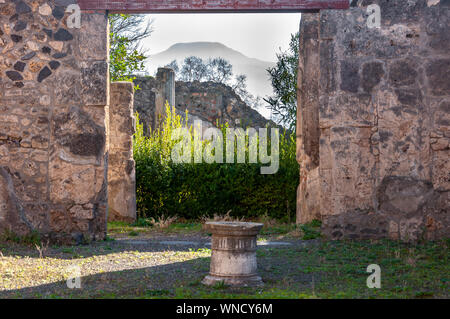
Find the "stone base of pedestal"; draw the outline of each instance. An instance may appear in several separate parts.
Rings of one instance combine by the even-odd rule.
[[[263,226],[263,224],[257,223],[235,222],[207,222],[204,229],[212,233],[211,249],[212,248],[210,271],[209,275],[204,278],[203,284],[208,285],[214,285],[222,282],[226,285],[237,287],[247,287],[262,286],[263,282],[257,273],[257,260],[256,256],[257,242],[257,235]]]
[[[209,286],[213,286],[221,282],[228,286],[239,287],[260,287],[264,285],[263,281],[262,281],[261,277],[257,276],[239,277],[232,277],[218,276],[208,275],[203,279],[202,284]]]

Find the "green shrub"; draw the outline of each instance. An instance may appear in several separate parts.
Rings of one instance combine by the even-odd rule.
[[[178,141],[171,139],[172,132],[176,129],[186,125],[188,116],[187,112],[185,122],[176,114],[175,109],[166,105],[166,116],[161,128],[150,132],[149,138],[143,135],[143,126],[140,122],[137,114],[137,131],[134,138],[134,155],[136,164],[137,205],[139,218],[145,218],[167,216],[176,216],[188,219],[196,219],[207,216],[224,215],[231,210],[230,216],[252,218],[264,215],[284,221],[291,221],[295,219],[296,191],[299,180],[299,166],[296,160],[295,135],[284,132],[280,137],[280,163],[278,173],[271,175],[261,175],[260,170],[263,164],[249,164],[247,159],[245,164],[207,163],[194,164],[174,163],[171,158],[171,153],[174,146]],[[227,124],[218,126],[225,132]],[[224,137],[224,153],[226,149],[226,133]],[[203,148],[208,143],[204,142]]]

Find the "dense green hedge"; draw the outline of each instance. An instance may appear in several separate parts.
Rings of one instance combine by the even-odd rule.
[[[151,132],[150,137],[143,136],[143,128],[138,119],[137,130],[134,140],[134,150],[136,165],[137,197],[138,217],[145,217],[176,216],[188,219],[195,219],[207,216],[211,217],[215,214],[224,215],[231,210],[230,216],[243,217],[256,217],[264,215],[286,221],[295,220],[296,191],[299,179],[299,168],[295,158],[295,139],[293,135],[280,135],[280,166],[278,172],[272,175],[261,175],[260,170],[261,164],[209,164],[205,163],[197,164],[178,164],[173,162],[170,157],[173,146],[178,141],[171,141],[171,135],[174,129],[183,126],[182,119],[167,107],[165,121],[161,130]]]

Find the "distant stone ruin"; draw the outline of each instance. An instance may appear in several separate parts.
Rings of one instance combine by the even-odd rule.
[[[175,106],[178,115],[185,117],[185,112],[188,111],[188,125],[193,125],[195,120],[201,120],[203,123],[203,127],[213,127],[218,123],[223,124],[228,123],[231,127],[240,126],[248,126],[256,128],[269,126],[272,127],[277,127],[276,123],[266,119],[259,113],[246,104],[233,90],[230,86],[223,84],[212,82],[201,82],[197,81],[191,82],[175,81],[175,74],[173,70],[169,68],[159,68],[156,77],[137,77],[134,82],[140,89],[135,91],[134,104],[134,110],[138,112],[139,116],[144,128],[144,133],[148,134],[150,128],[154,128],[158,126],[165,113],[165,107],[166,101],[171,106]]]

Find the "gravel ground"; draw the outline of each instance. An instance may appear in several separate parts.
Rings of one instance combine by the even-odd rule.
[[[133,236],[127,235],[128,230],[111,232],[112,239],[81,246],[44,247],[41,252],[35,247],[0,241],[0,298],[259,298],[448,298],[450,271],[448,241],[436,243],[426,243],[414,246],[387,241],[373,242],[327,242],[316,239],[308,241],[286,237],[263,237],[258,243],[258,271],[266,285],[262,288],[204,287],[200,282],[209,271],[210,257],[210,237],[201,232],[174,233],[141,231]],[[374,263],[382,267],[382,289],[367,289],[367,266]],[[67,280],[76,266],[81,274],[81,289],[68,289]],[[283,241],[282,245],[269,245],[273,241]]]
[[[149,293],[157,295],[167,293],[177,287],[198,285],[202,278],[208,273],[211,253],[210,246],[210,237],[197,233],[189,235],[171,234],[161,234],[143,235],[134,237],[120,236],[113,241],[97,242],[85,246],[65,247],[47,247],[42,250],[42,259],[37,248],[9,243],[0,244],[0,298],[33,297],[37,298],[54,297],[73,297],[77,298],[98,297],[141,296]],[[66,281],[71,274],[76,274],[74,266],[80,267],[82,289],[68,289]],[[315,241],[307,243],[303,241],[289,241],[289,248],[311,245]],[[263,243],[259,250],[274,249],[273,243]],[[270,266],[261,259],[260,268],[270,270]],[[287,247],[288,242],[283,241],[279,247]],[[266,276],[268,281],[277,279]]]

